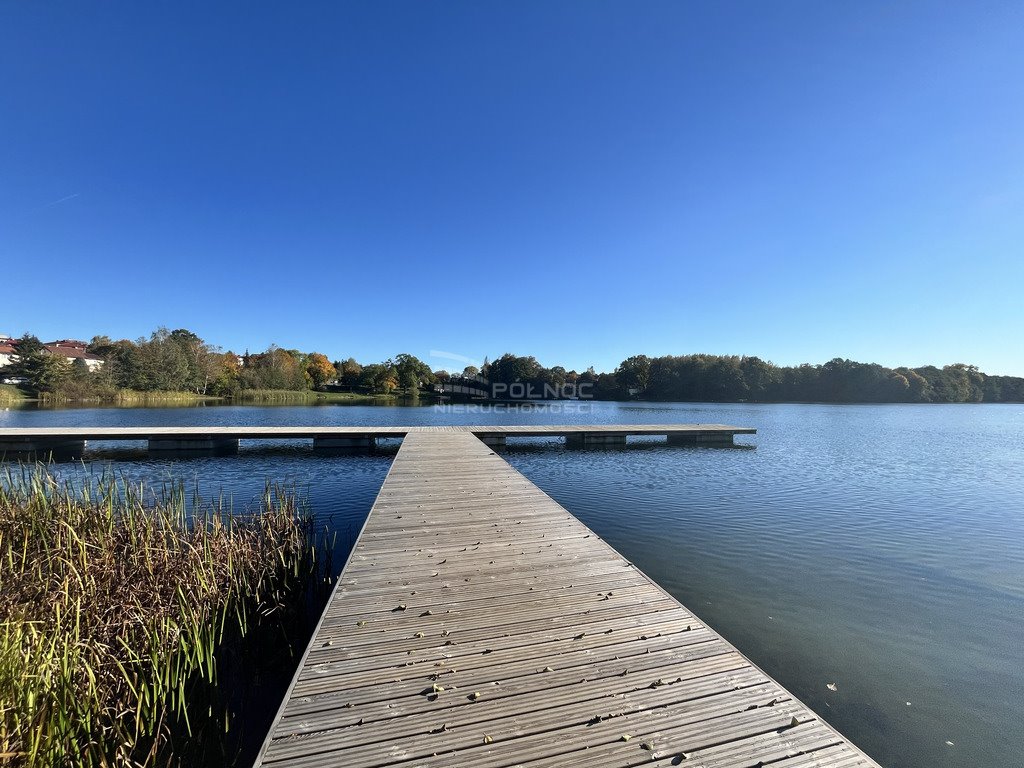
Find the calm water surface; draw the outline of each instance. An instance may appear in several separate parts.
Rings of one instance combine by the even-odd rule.
[[[567,451],[559,440],[510,441],[507,459],[854,741],[886,766],[1020,766],[1024,757],[1024,405],[886,406],[736,405],[599,403],[579,406],[471,411],[421,407],[333,406],[128,409],[17,410],[0,413],[0,426],[169,425],[386,425],[568,423],[728,423],[758,428],[758,435],[737,437],[744,449],[683,448],[645,439],[616,450]],[[238,457],[150,461],[141,449],[91,444],[88,465],[61,464],[62,473],[95,472],[108,461],[131,478],[183,479],[209,496],[225,492],[240,506],[258,497],[267,478],[295,484],[319,518],[340,532],[339,566],[387,471],[391,457],[319,457],[303,445],[285,442],[272,447],[244,443]]]

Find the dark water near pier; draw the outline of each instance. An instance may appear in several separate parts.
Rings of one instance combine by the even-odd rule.
[[[522,409],[458,409],[356,406],[28,410],[0,412],[0,426],[320,424],[725,423],[757,427],[758,435],[737,437],[748,449],[681,448],[646,440],[608,451],[567,451],[558,440],[510,441],[507,459],[881,763],[890,766],[1018,766],[1024,749],[1024,405],[883,406],[739,405],[596,403]],[[387,471],[391,457],[324,457],[297,443],[244,443],[238,457],[149,460],[140,445],[91,444],[87,465],[61,464],[63,473],[95,472],[107,461],[132,478],[183,479],[206,495],[231,494],[237,508],[257,498],[267,479],[294,484],[320,519],[338,530],[342,549],[357,532]]]

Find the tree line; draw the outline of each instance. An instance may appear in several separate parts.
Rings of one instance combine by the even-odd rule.
[[[698,354],[654,357],[639,354],[622,361],[613,372],[596,373],[592,367],[582,372],[541,365],[535,357],[507,354],[461,371],[434,370],[413,355],[404,353],[384,361],[361,364],[353,358],[331,361],[325,354],[271,346],[258,354],[224,352],[187,329],[158,329],[149,336],[132,341],[95,336],[86,348],[104,363],[92,372],[83,360],[71,361],[47,351],[35,336],[27,335],[14,342],[16,353],[2,377],[18,379],[32,393],[54,393],[72,399],[84,399],[123,389],[141,392],[182,392],[230,398],[250,390],[291,391],[336,389],[373,394],[389,394],[425,390],[461,391],[494,399],[584,399],[719,402],[944,403],[991,402],[1024,402],[1024,377],[989,376],[968,364],[892,368],[837,358],[821,365],[778,366],[757,357]]]
[[[85,351],[103,364],[91,371],[85,359],[72,360],[48,351],[36,336],[28,334],[12,342],[15,349],[11,364],[2,370],[2,378],[18,381],[22,387],[34,395],[50,395],[71,399],[102,399],[119,391],[152,392],[186,392],[201,396],[234,397],[247,391],[318,391],[329,387],[373,394],[389,394],[400,390],[414,391],[435,381],[431,368],[411,354],[401,354],[384,362],[361,365],[352,358],[332,362],[325,354],[270,346],[267,350],[252,354],[223,351],[187,329],[158,329],[149,336],[133,340],[113,340],[106,336],[93,336]]]
[[[779,366],[752,356],[693,355],[650,357],[641,354],[624,359],[612,373],[596,373],[592,367],[581,374],[558,366],[546,369],[534,358],[506,354],[492,362],[486,362],[479,371],[471,366],[451,381],[469,386],[475,381],[486,382],[493,393],[496,381],[502,384],[502,392],[510,392],[514,382],[523,385],[519,390],[549,399],[551,392],[574,392],[582,399],[671,401],[716,402],[933,403],[1024,402],[1024,377],[988,376],[974,366],[960,363],[940,367],[933,366],[888,368],[880,365],[837,358],[820,365]]]

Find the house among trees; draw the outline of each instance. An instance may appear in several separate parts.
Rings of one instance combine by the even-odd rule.
[[[40,345],[38,341],[33,338],[31,347],[56,358],[62,358],[70,365],[82,367],[91,373],[99,370],[104,365],[104,359],[88,351],[86,342],[67,339],[59,340]],[[19,345],[20,339],[14,339],[5,335],[0,335],[0,369],[4,369],[16,364],[25,352],[19,355]],[[0,378],[1,383],[21,383],[25,380],[23,375]]]
[[[87,351],[88,343],[83,341],[67,339],[46,343],[42,346],[51,354],[63,357],[73,364],[78,360],[82,360],[85,366],[90,372],[94,372],[103,366],[104,359]]]

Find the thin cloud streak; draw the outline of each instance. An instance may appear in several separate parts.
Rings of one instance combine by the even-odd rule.
[[[33,210],[41,210],[47,208],[52,207],[72,199],[79,197],[81,193],[74,193],[53,201],[45,204]]]

